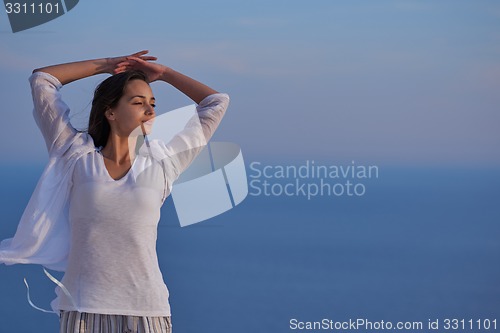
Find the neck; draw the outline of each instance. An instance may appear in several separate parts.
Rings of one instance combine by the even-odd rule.
[[[135,149],[137,138],[135,137],[121,137],[111,134],[110,135],[105,146],[101,151],[102,155],[109,160],[110,160],[119,165],[124,163],[128,163],[135,158]]]

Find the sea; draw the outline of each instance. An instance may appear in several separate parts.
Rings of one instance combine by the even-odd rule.
[[[377,177],[353,179],[354,184],[362,184],[354,194],[339,193],[308,196],[296,190],[297,180],[272,174],[266,178],[249,173],[249,182],[255,180],[246,199],[231,210],[205,221],[184,227],[180,226],[171,197],[164,204],[158,230],[157,253],[164,280],[170,292],[173,332],[182,333],[398,332],[500,332],[500,169],[484,167],[421,167],[387,166],[379,168]],[[40,265],[0,265],[0,333],[58,332],[60,319],[57,315],[36,310],[28,303],[24,277],[29,283],[31,300],[39,307],[49,309],[56,285],[45,276]],[[0,239],[11,238],[15,232],[18,221],[43,169],[43,165],[2,165],[0,169],[0,206],[1,212]],[[271,183],[274,192],[257,191],[264,179]],[[305,177],[299,180],[308,184],[319,180]],[[60,280],[63,272],[48,271]],[[337,179],[325,179],[332,184]],[[288,183],[288,193],[282,191]]]

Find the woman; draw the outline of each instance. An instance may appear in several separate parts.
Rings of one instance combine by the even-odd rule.
[[[22,263],[37,263],[49,268],[65,271],[64,277],[56,290],[58,296],[51,304],[52,308],[60,313],[60,332],[171,332],[171,312],[168,300],[169,294],[158,265],[156,253],[156,238],[161,206],[171,190],[173,181],[184,171],[210,138],[220,122],[228,106],[229,98],[207,86],[172,69],[154,62],[156,58],[147,55],[148,51],[141,51],[129,56],[97,59],[57,65],[36,69],[30,78],[35,109],[34,116],[45,140],[49,153],[49,163],[25,212],[13,239],[4,240],[0,246],[0,261],[7,264]],[[182,131],[167,143],[155,140],[142,145],[142,138],[149,134],[155,117],[155,100],[149,82],[163,81],[173,86],[197,103],[197,117],[193,117]],[[69,110],[60,98],[59,89],[70,82],[101,73],[113,74],[96,88],[89,121],[88,133],[76,131],[69,123]]]

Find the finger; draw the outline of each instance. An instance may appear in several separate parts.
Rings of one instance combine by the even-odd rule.
[[[141,59],[129,59],[129,66],[137,67],[141,67],[145,64],[147,64],[147,62]]]
[[[146,61],[156,61],[157,59],[157,57],[151,56],[141,56],[140,58]]]
[[[128,56],[130,57],[126,57],[126,60],[130,60],[138,62],[145,62],[140,58],[132,56]]]
[[[122,61],[124,62],[121,62],[117,64],[116,63],[116,67],[129,66],[131,65],[131,63],[127,61]]]
[[[134,56],[140,56],[148,53],[150,51],[146,50],[142,50],[142,51],[137,52],[131,55]]]
[[[126,70],[124,71],[131,69],[132,67],[131,65],[127,63],[122,63],[124,64],[117,65],[115,68],[115,70],[122,70],[120,71]]]
[[[127,71],[128,67],[122,66],[123,67],[118,67],[114,69],[114,73],[116,74]]]

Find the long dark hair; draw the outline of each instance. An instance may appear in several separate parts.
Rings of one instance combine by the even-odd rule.
[[[103,147],[106,145],[110,132],[110,127],[108,121],[105,116],[105,111],[116,106],[122,96],[127,83],[132,80],[142,80],[148,83],[146,75],[142,71],[132,70],[113,75],[100,83],[95,90],[89,119],[88,132],[93,139],[96,147]]]

